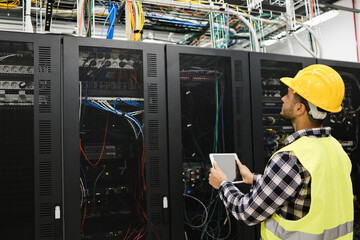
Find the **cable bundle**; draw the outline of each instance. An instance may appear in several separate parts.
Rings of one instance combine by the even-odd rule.
[[[126,35],[128,40],[135,41],[141,41],[142,38],[143,28],[145,21],[145,16],[140,2],[132,1],[127,1],[126,4]]]
[[[20,1],[18,0],[11,1],[5,0],[0,0],[0,9],[7,9],[14,8],[20,6]]]
[[[107,21],[109,21],[109,27],[107,33],[107,39],[113,39],[115,23],[117,13],[119,8],[118,4],[111,2],[109,4],[109,13],[105,21],[102,29],[101,36],[103,35],[103,32],[106,25]]]
[[[94,17],[92,13],[93,11],[93,0],[82,0],[81,14],[80,15],[78,33],[81,34],[82,34],[82,30],[81,26],[83,21],[84,23],[83,29],[85,30],[85,36],[87,37],[91,37],[92,30],[91,30],[93,27],[92,21],[94,21]],[[85,25],[85,18],[87,19],[87,23]],[[83,15],[84,11],[86,13]],[[80,4],[81,0],[79,3]]]
[[[90,106],[106,111],[111,112],[117,115],[124,117],[129,123],[134,131],[135,136],[139,141],[139,139],[140,133],[144,139],[144,130],[142,125],[141,124],[134,116],[140,114],[144,112],[144,110],[140,110],[128,113],[120,110],[116,109],[116,102],[118,101],[122,101],[120,98],[116,98],[114,102],[114,106],[111,106],[109,102],[106,100],[84,100],[82,103],[88,106]],[[126,104],[139,107],[142,106],[141,104],[129,101],[123,101]],[[138,127],[139,131],[138,133],[137,129]]]
[[[226,14],[210,13],[209,15],[210,27],[211,37],[212,47],[217,48],[228,48],[229,36],[229,12]]]

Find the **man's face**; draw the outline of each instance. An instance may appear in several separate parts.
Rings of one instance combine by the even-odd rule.
[[[294,93],[292,89],[288,87],[288,91],[286,95],[281,98],[282,102],[283,102],[282,107],[282,109],[280,113],[280,116],[285,119],[292,121],[294,118],[295,120],[294,107],[295,103],[294,102]]]

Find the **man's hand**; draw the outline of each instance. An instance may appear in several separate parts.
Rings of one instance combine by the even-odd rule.
[[[225,180],[227,180],[227,178],[223,171],[219,168],[216,162],[214,160],[214,167],[212,168],[210,168],[209,180],[209,184],[215,188],[215,189],[219,189],[221,183]]]
[[[237,159],[236,162],[238,166],[243,179],[246,184],[253,184],[253,173],[251,173],[251,171]]]

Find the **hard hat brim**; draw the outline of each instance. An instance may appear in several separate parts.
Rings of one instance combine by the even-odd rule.
[[[291,82],[293,79],[294,78],[287,77],[283,77],[281,78],[280,79],[281,83],[282,82],[289,87],[292,88],[291,86]]]

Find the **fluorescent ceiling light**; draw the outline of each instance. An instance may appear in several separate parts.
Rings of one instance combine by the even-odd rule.
[[[338,16],[339,12],[338,10],[331,10],[329,11],[324,13],[320,15],[315,17],[312,19],[305,22],[303,23],[311,27],[319,25],[326,21],[327,21],[337,16]]]
[[[269,39],[271,40],[266,40],[262,42],[262,46],[269,46],[274,44],[278,42],[278,40]]]
[[[311,27],[317,26],[329,20],[338,16],[339,12],[338,10],[331,10],[329,11],[324,13],[316,17],[315,17],[311,20],[309,20],[303,23]],[[272,37],[273,39],[263,41],[262,45],[265,46],[269,46],[279,42],[279,40],[285,39],[286,35],[286,33],[287,32],[283,31],[278,34]],[[305,30],[307,30],[303,27],[296,31],[296,33],[299,33]]]

